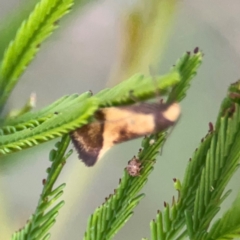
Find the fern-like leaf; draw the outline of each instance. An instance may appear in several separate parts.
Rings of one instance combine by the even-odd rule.
[[[207,240],[213,240],[211,239],[220,240],[225,240],[235,238],[239,238],[240,236],[240,222],[239,218],[240,214],[240,192],[237,197],[233,203],[231,208],[227,211],[225,213],[222,217],[222,218],[217,221],[216,222],[212,227],[206,239]]]
[[[173,198],[172,204],[165,203],[164,212],[159,211],[155,220],[151,221],[150,225],[151,231],[151,239],[163,240],[164,239],[172,239],[177,240],[176,235],[181,229],[185,222],[184,215],[184,210],[180,207],[191,204],[194,200],[194,196],[191,195],[192,189],[198,182],[198,179],[196,171],[200,167],[203,160],[205,156],[199,156],[199,162],[193,161],[196,164],[194,166],[190,165],[185,176],[186,179],[182,187],[179,180],[175,179],[175,186],[178,191],[181,198],[176,201],[174,197]],[[175,100],[181,101],[186,95],[186,92],[190,85],[190,82],[196,74],[197,69],[200,65],[202,61],[202,53],[195,49],[193,53],[187,52],[183,57],[179,59],[173,69],[178,69],[181,77],[181,81],[174,87],[169,96],[167,101],[171,102]],[[204,149],[209,145],[210,140],[210,136],[207,136],[201,147]],[[202,152],[200,150],[196,152],[197,154]],[[186,194],[186,197],[181,197]],[[184,202],[185,198],[188,201]],[[185,182],[188,182],[187,186]],[[195,170],[193,174],[193,169]]]
[[[52,161],[51,168],[47,169],[48,175],[47,179],[44,179],[43,182],[44,186],[36,209],[34,214],[30,218],[25,226],[19,231],[14,233],[11,240],[42,240],[49,239],[50,235],[49,230],[54,224],[56,222],[56,218],[60,209],[64,205],[64,201],[59,202],[59,198],[62,196],[65,185],[66,184],[62,184],[54,189],[53,187],[58,177],[61,172],[66,161],[72,152],[73,151],[69,151],[66,155],[65,153],[69,144],[70,140],[69,136],[65,135],[56,145],[57,149],[53,149],[50,153],[50,161]]]
[[[190,83],[193,78],[196,74],[198,69],[202,62],[202,52],[197,48],[195,48],[193,52],[194,53],[189,52],[185,53],[177,62],[173,67],[173,71],[178,71],[180,75],[181,80],[173,89],[170,94],[168,98],[168,102],[178,101],[179,102],[183,100],[186,96],[186,92],[189,87],[190,87]]]
[[[126,170],[124,171],[124,175],[120,182],[118,189],[114,190],[114,194],[109,197],[104,204],[99,207],[90,217],[84,239],[87,240],[100,239],[102,240],[107,239],[111,239],[116,233],[133,214],[133,210],[137,205],[144,195],[138,195],[140,191],[145,184],[149,175],[153,169],[153,165],[155,161],[155,158],[158,153],[160,147],[164,145],[166,132],[144,138],[142,145],[143,149],[137,154],[142,164],[142,168],[140,177],[130,177]],[[176,67],[182,70],[183,72],[180,71],[181,81],[175,85],[181,84],[174,93],[176,98],[180,100],[180,96],[185,96],[185,93],[188,88],[190,80],[192,79],[193,74],[188,75],[184,74],[186,68],[191,74],[190,65],[195,71],[199,64],[202,54],[198,54],[197,57],[200,60],[196,62],[196,54],[188,58],[188,61],[183,62],[179,61]],[[166,219],[169,214],[169,211],[165,211]],[[134,90],[134,94],[139,92]]]
[[[174,184],[179,196],[177,200],[173,197],[172,205],[166,204],[164,210],[168,208],[169,215],[164,215],[160,210],[158,213],[156,219],[149,224],[151,225],[151,239],[155,239],[153,235],[156,235],[158,240],[170,240],[182,239],[179,233],[182,229],[185,223],[185,210],[188,209],[191,211],[194,203],[196,190],[198,186],[201,175],[201,171],[204,166],[206,154],[204,154],[209,147],[211,140],[212,135],[208,135],[204,140],[197,151],[194,154],[190,161],[184,176],[184,180],[182,184],[178,179],[174,179],[175,183]],[[171,228],[166,228],[166,221],[170,227]],[[184,238],[186,231],[184,232],[183,236]],[[152,229],[156,229],[154,232]]]
[[[153,79],[145,77],[141,75],[136,75],[111,89],[106,89],[92,97],[89,92],[79,96],[75,94],[61,98],[49,106],[41,110],[34,113],[30,112],[15,118],[7,118],[0,130],[1,137],[0,140],[0,155],[4,155],[34,146],[65,134],[88,123],[96,110],[101,106],[130,104],[134,101],[130,91],[134,89],[134,96],[140,100],[144,100],[154,96],[156,89],[154,87]],[[173,84],[179,83],[179,75],[176,71],[157,79],[157,84],[160,90],[164,93],[169,92]]]
[[[141,162],[142,170],[139,177],[133,177],[128,174],[127,170],[124,170],[124,174],[117,189],[114,190],[114,194],[109,196],[106,200],[105,203],[95,210],[95,211],[90,217],[88,223],[87,229],[84,236],[84,240],[94,240],[98,239],[104,240],[111,239],[116,233],[126,222],[133,214],[133,209],[137,206],[139,202],[144,196],[143,194],[138,195],[139,192],[146,183],[147,179],[153,168],[155,162],[155,158],[158,153],[159,147],[164,143],[165,134],[161,133],[163,134],[156,135],[156,140],[154,144],[151,144],[152,136],[148,137],[143,140],[142,145],[143,149],[138,153],[138,157]]]
[[[101,101],[100,106],[104,107],[109,106],[116,106],[126,104],[130,104],[136,102],[136,101],[132,96],[138,100],[143,101],[156,96],[156,91],[159,90],[162,96],[166,95],[170,91],[172,87],[179,83],[181,79],[178,70],[176,70],[169,73],[163,76],[157,77],[154,79],[151,77],[146,77],[141,74],[136,74],[127,80],[122,82],[113,88],[111,89],[105,89],[101,91],[96,95]]]
[[[79,96],[75,94],[64,98],[54,103],[50,106],[36,113],[28,113],[16,119],[10,120],[7,121],[7,124],[11,123],[15,125],[6,125],[0,129],[2,134],[3,134],[0,139],[0,155],[4,155],[27,148],[31,147],[36,145],[50,140],[54,138],[59,137],[87,123],[94,113],[98,107],[99,103],[96,98],[89,98],[89,93],[87,93]]]
[[[202,239],[200,233],[207,230],[210,223],[213,218],[220,209],[220,205],[230,192],[228,190],[224,195],[223,193],[227,184],[237,169],[240,156],[239,144],[240,140],[240,106],[237,104],[232,102],[232,107],[235,109],[231,111],[226,110],[225,114],[221,117],[219,127],[213,134],[210,147],[207,153],[206,160],[206,164],[202,172],[198,188],[194,205],[193,220],[194,224],[193,226],[195,239]]]
[[[73,3],[73,0],[41,0],[36,6],[33,12],[32,12],[27,20],[23,22],[17,33],[15,38],[10,44],[5,53],[1,64],[0,71],[0,109],[2,109],[10,93],[17,82],[18,78],[22,74],[26,67],[32,60],[39,49],[40,44],[50,35],[57,26],[56,22],[64,15],[68,12]]]
[[[211,239],[208,235],[208,228],[212,220],[219,210],[220,205],[229,194],[230,190],[223,194],[226,186],[238,167],[238,163],[240,156],[239,146],[240,138],[240,105],[237,103],[240,98],[234,99],[236,103],[229,96],[233,96],[231,90],[234,90],[237,97],[236,92],[239,88],[239,82],[230,87],[228,96],[224,99],[216,125],[215,130],[211,129],[207,136],[203,139],[200,145],[191,158],[184,177],[183,184],[177,181],[178,185],[179,197],[172,207],[171,213],[166,221],[171,228],[168,230],[164,228],[165,224],[164,220],[156,223],[163,230],[163,234],[159,235],[157,239],[181,239],[187,235],[192,239],[196,240]],[[236,228],[240,222],[235,221]],[[182,229],[186,223],[187,229]],[[214,229],[209,236],[213,235]],[[228,232],[228,235],[232,234]],[[162,216],[157,218],[162,218]]]

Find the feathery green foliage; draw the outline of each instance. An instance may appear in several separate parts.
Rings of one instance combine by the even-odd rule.
[[[103,107],[114,106],[120,106],[134,103],[137,99],[141,101],[147,100],[155,96],[158,90],[162,96],[167,96],[167,102],[179,102],[186,96],[186,92],[202,60],[202,53],[196,48],[192,54],[188,52],[179,60],[169,73],[161,77],[154,78],[136,74],[129,79],[110,89],[105,89],[93,96],[88,92],[80,95],[76,94],[63,97],[50,105],[37,112],[27,112],[32,107],[28,104],[18,112],[5,118],[1,123],[0,134],[0,156],[25,149],[50,140],[57,137],[63,138],[50,153],[51,168],[47,169],[48,177],[43,182],[43,190],[35,212],[31,217],[24,228],[12,235],[12,240],[33,239],[50,239],[49,230],[55,222],[59,210],[63,205],[65,201],[55,202],[62,196],[65,183],[53,189],[53,187],[71,151],[65,154],[70,141],[68,133],[92,121],[96,110]],[[186,235],[195,240],[227,239],[239,236],[240,224],[238,218],[240,207],[238,197],[231,208],[209,229],[211,222],[220,208],[220,205],[230,192],[223,193],[227,184],[237,168],[240,155],[239,147],[240,137],[240,90],[240,84],[236,83],[229,88],[229,96],[223,101],[214,130],[211,129],[194,154],[188,166],[182,185],[179,180],[175,180],[175,186],[179,193],[177,201],[173,198],[172,205],[166,203],[163,213],[159,211],[155,220],[150,223],[152,239],[183,239]],[[140,176],[133,177],[125,170],[119,185],[100,207],[90,216],[87,229],[84,236],[84,240],[98,240],[111,239],[128,220],[133,214],[134,209],[144,196],[140,191],[145,184],[153,168],[160,147],[162,147],[166,139],[167,133],[163,132],[145,138],[142,142],[142,147],[137,156],[141,164]],[[70,10],[74,0],[41,0],[37,5],[27,20],[23,22],[14,39],[6,50],[0,65],[0,111],[2,110],[10,94],[21,75],[37,53],[41,43],[56,29],[58,20]]]
[[[19,7],[14,10],[12,9],[11,13],[9,13],[1,20],[0,33],[1,44],[0,47],[0,59],[2,59],[5,50],[8,46],[9,44],[15,36],[17,31],[19,27],[19,23],[23,22],[28,17],[35,5],[38,0],[33,0],[27,4],[23,2],[24,3],[17,6]],[[4,26],[8,26],[7,28]]]
[[[101,92],[94,97],[90,97],[90,93],[86,93],[79,96],[77,95],[67,96],[62,98],[45,108],[35,113],[27,113],[15,118],[9,118],[5,121],[5,125],[2,129],[2,138],[11,136],[8,140],[12,138],[17,144],[18,136],[24,136],[18,141],[25,143],[27,137],[23,134],[29,134],[28,145],[32,144],[30,137],[34,139],[33,144],[38,143],[37,140],[43,141],[42,138],[35,138],[35,133],[45,133],[46,137],[57,136],[57,133],[62,134],[82,125],[89,121],[95,111],[99,106],[116,105],[131,103],[132,97],[129,91],[134,88],[134,96],[142,100],[154,95],[155,89],[151,78],[145,78],[140,75],[136,75],[112,89],[108,89]],[[143,149],[139,152],[138,157],[141,161],[142,166],[141,177],[131,177],[125,169],[124,175],[119,185],[114,194],[109,196],[105,203],[100,207],[96,211],[90,218],[88,228],[83,239],[111,239],[132,215],[134,209],[144,195],[138,193],[145,184],[149,175],[153,169],[154,160],[160,147],[164,142],[166,133],[160,133],[144,139],[142,145]],[[62,189],[64,185],[59,186],[56,190],[52,190],[53,185],[63,166],[65,159],[64,154],[69,142],[69,138],[65,136],[58,145],[58,150],[53,150],[50,155],[50,159],[54,161],[45,184],[42,195],[35,213],[23,229],[13,235],[13,239],[47,239],[51,236],[47,232],[54,222],[58,211],[64,202],[59,203],[48,212],[44,213],[49,206],[62,194]],[[189,78],[183,78],[184,75],[180,72],[179,74],[174,70],[169,74],[161,78],[157,79],[157,85],[161,93],[168,93],[171,86],[175,84],[179,84],[179,75],[182,76],[180,80],[189,83]],[[189,58],[182,69],[193,61]],[[7,151],[14,148],[7,147]],[[12,146],[6,141],[8,146]],[[6,145],[3,149],[6,151]],[[201,59],[201,54],[198,58]],[[178,69],[181,66],[177,65]]]
[[[173,66],[173,70],[179,72],[180,74],[180,78],[184,80],[181,81],[176,85],[175,86],[171,92],[168,97],[168,102],[178,101],[179,102],[183,100],[186,96],[186,92],[187,90],[190,86],[190,82],[196,74],[198,69],[202,62],[202,53],[200,52],[198,47],[196,47],[193,52],[193,55],[191,52],[187,52],[177,61],[176,65]]]
[[[156,155],[158,154],[158,150],[164,141],[166,135],[162,133],[155,136],[155,143],[152,145],[150,140],[154,139],[154,136],[148,137],[143,140],[142,145],[143,149],[138,153],[138,157],[141,162],[142,171],[139,177],[133,177],[129,175],[126,169],[124,170],[124,174],[122,178],[119,183],[119,186],[114,190],[114,194],[109,196],[103,204],[95,210],[94,214],[91,215],[88,221],[87,229],[84,236],[84,240],[102,240],[111,239],[117,232],[127,221],[133,214],[133,210],[144,196],[144,194],[139,194],[139,192],[143,187],[146,183],[149,175],[152,171],[155,160]]]
[[[113,106],[117,106],[119,105],[135,103],[136,99],[142,101],[156,96],[156,91],[159,90],[162,96],[167,94],[173,86],[180,82],[181,77],[178,71],[174,70],[168,74],[157,78],[153,80],[153,77],[145,77],[141,74],[137,74],[110,89],[105,89],[101,91],[95,95],[101,102],[99,107]]]
[[[93,97],[92,98],[89,92],[79,96],[76,94],[63,97],[47,107],[34,113],[30,112],[17,117],[6,119],[3,125],[0,129],[1,138],[0,141],[0,155],[4,155],[37,145],[63,135],[89,122],[94,113],[99,107],[112,106],[127,104],[134,102],[133,96],[139,100],[145,100],[155,96],[156,90],[156,86],[162,95],[169,93],[171,86],[182,84],[182,82],[186,81],[186,85],[182,86],[186,89],[193,74],[201,61],[201,54],[197,53],[190,57],[187,53],[187,61],[185,54],[183,57],[184,60],[179,60],[174,69],[168,74],[162,77],[155,79],[156,83],[155,85],[152,78],[138,74],[123,82],[111,89],[104,89]],[[174,95],[177,100],[182,99],[182,92],[174,90]],[[195,66],[191,69],[189,67],[189,65]],[[130,94],[133,89],[132,95]]]
[[[133,177],[129,175],[125,168],[124,175],[120,181],[118,188],[114,190],[114,194],[109,196],[106,200],[106,202],[96,209],[89,219],[87,229],[84,236],[84,240],[97,240],[95,239],[104,240],[111,239],[128,220],[133,214],[133,210],[144,196],[143,194],[139,194],[140,191],[146,183],[149,175],[153,169],[156,157],[160,148],[165,143],[166,131],[146,138],[142,142],[143,149],[139,152],[137,157],[141,162],[142,169],[139,177]],[[173,70],[178,69],[182,80],[173,87],[174,95],[171,91],[169,97],[175,95],[175,99],[180,99],[182,100],[189,86],[190,81],[201,62],[202,58],[202,54],[199,52],[192,55],[188,54],[187,60],[185,55],[178,61]]]
[[[240,213],[240,193],[238,193],[238,195],[234,202],[233,201],[232,207],[225,212],[221,219],[217,220],[213,226],[212,226],[206,239],[209,240],[214,239],[219,240],[223,240],[235,238],[239,238],[240,236],[240,223],[239,219]]]
[[[86,93],[79,96],[76,94],[69,96],[64,97],[46,108],[36,113],[28,113],[23,115],[18,118],[12,120],[8,120],[6,125],[1,128],[0,149],[0,155],[6,154],[17,151],[37,145],[37,144],[45,142],[57,137],[59,137],[80,126],[86,124],[98,107],[98,102],[96,98],[90,98],[90,93]]]
[[[221,117],[221,122],[219,128],[213,134],[210,147],[205,160],[205,165],[202,172],[198,188],[196,194],[196,198],[194,203],[193,222],[193,235],[195,239],[202,239],[202,237],[207,230],[210,223],[213,218],[220,209],[220,205],[225,198],[229,195],[230,191],[227,191],[224,195],[223,193],[227,184],[237,169],[240,156],[239,146],[240,136],[239,132],[240,122],[240,108],[237,104],[234,112]]]
[[[17,10],[12,10],[10,14],[7,14],[3,20],[1,20],[0,33],[1,44],[0,47],[0,59],[2,59],[4,52],[4,51],[7,47],[9,43],[14,37],[18,28],[19,28],[19,23],[23,22],[28,16],[31,12],[34,6],[38,0],[32,0],[27,3],[27,4],[23,1],[22,1],[18,3],[18,8],[15,9]],[[72,11],[76,10],[75,11],[85,4],[92,2],[88,0],[75,0],[74,3],[74,7]],[[4,26],[8,26],[7,28]]]
[[[61,141],[56,144],[57,149],[53,149],[50,153],[49,159],[52,163],[51,167],[46,170],[48,174],[47,179],[43,179],[43,189],[36,209],[34,214],[30,218],[24,228],[13,234],[12,240],[42,240],[49,239],[50,237],[49,229],[53,226],[56,221],[56,218],[60,209],[64,204],[64,202],[62,199],[59,203],[59,198],[63,195],[63,191],[65,184],[60,185],[54,189],[53,188],[55,183],[65,164],[67,159],[71,154],[72,150],[67,153],[66,152],[68,146],[70,141],[68,134],[62,137]]]
[[[40,44],[57,28],[57,21],[64,15],[68,12],[73,3],[73,0],[41,0],[36,6],[33,12],[32,12],[27,20],[23,22],[16,35],[15,39],[11,42],[9,46],[5,52],[3,59],[1,63],[0,72],[0,109],[1,111],[11,92],[18,80],[20,76],[24,71],[26,67],[32,60],[39,49]]]
[[[4,155],[37,145],[63,135],[89,122],[95,111],[101,106],[116,105],[121,105],[135,101],[131,95],[130,90],[134,89],[133,96],[140,100],[147,99],[154,96],[156,91],[152,78],[138,74],[111,89],[106,89],[97,94],[93,98],[89,92],[79,95],[75,94],[63,97],[47,107],[34,113],[30,112],[17,117],[7,119],[0,130],[1,137],[0,140],[0,155]],[[177,71],[174,71],[166,75],[157,79],[157,85],[160,91],[164,93],[169,92],[171,86],[179,82],[180,77]]]
[[[240,224],[239,215],[237,199],[232,208],[224,215],[222,219],[216,222],[213,227],[209,229],[210,224],[220,209],[220,205],[231,192],[230,189],[224,193],[226,186],[233,175],[238,168],[240,156],[239,144],[240,140],[240,110],[239,101],[240,97],[239,90],[240,82],[231,85],[229,89],[228,95],[224,100],[220,110],[215,129],[212,129],[211,123],[209,132],[194,153],[188,165],[182,185],[177,179],[176,184],[179,195],[177,201],[174,200],[171,207],[167,204],[164,210],[167,214],[159,212],[157,215],[156,220],[151,222],[151,229],[152,239],[166,240],[171,240],[181,239],[188,235],[192,240],[214,239],[227,239],[228,237],[239,236],[239,226]],[[220,232],[219,229],[225,223],[225,227]],[[230,215],[233,220],[229,220]],[[227,221],[231,221],[227,225]]]

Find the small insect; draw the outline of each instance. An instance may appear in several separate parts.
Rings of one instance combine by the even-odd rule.
[[[140,176],[140,172],[142,168],[141,166],[141,162],[134,156],[128,163],[128,167],[127,165],[126,169],[129,174],[129,175],[134,176]]]
[[[93,166],[113,145],[147,135],[159,132],[167,129],[175,124],[180,115],[180,105],[177,103],[164,103],[160,102],[158,103],[139,103],[128,106],[120,107],[113,107],[103,108],[96,111],[94,117],[95,117],[95,121],[79,128],[70,133],[70,136],[75,147],[79,155],[79,158],[88,166]]]

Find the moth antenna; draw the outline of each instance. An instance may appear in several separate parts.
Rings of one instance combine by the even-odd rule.
[[[163,142],[162,146],[160,150],[160,156],[164,155],[163,154],[163,151],[164,145],[167,139],[167,137],[168,139],[176,125],[175,123],[169,130],[170,131],[166,131],[166,136]]]
[[[156,73],[155,75],[156,71],[153,67],[154,66],[149,65],[149,71],[151,78],[152,76],[154,86],[155,86],[156,95],[159,99],[160,97],[160,89],[159,91],[156,79]]]

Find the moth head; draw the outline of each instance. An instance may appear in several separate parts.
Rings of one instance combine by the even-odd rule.
[[[169,121],[173,122],[173,123],[177,121],[180,115],[181,111],[181,109],[179,103],[173,103],[169,105],[167,109],[163,112],[163,117]]]
[[[180,117],[181,109],[179,104],[175,102],[175,103],[168,104],[164,103],[160,104],[160,106],[159,110],[155,115],[155,132],[162,131],[167,129],[175,124],[179,118]]]

